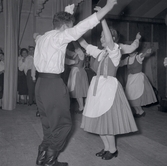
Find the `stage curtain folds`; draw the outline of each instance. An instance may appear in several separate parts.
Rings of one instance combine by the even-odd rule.
[[[60,11],[64,11],[65,7],[72,4],[78,5],[79,3],[83,1],[84,0],[54,0],[54,5],[55,13]]]
[[[81,2],[85,0],[51,0],[49,1],[53,1],[53,3],[55,11],[54,11],[55,13],[60,11],[64,11],[65,6],[73,4],[77,5]],[[39,15],[40,15],[40,14],[45,7],[45,4],[50,0],[37,0],[36,5],[36,14]]]
[[[2,108],[5,110],[11,110],[15,109],[16,105],[17,93],[17,73],[18,67],[17,63],[18,59],[18,44],[19,34],[20,18],[20,14],[23,0],[5,0],[4,3],[4,8],[3,8],[5,24],[5,46],[4,50],[5,56],[5,64],[4,83],[4,88],[3,103]]]

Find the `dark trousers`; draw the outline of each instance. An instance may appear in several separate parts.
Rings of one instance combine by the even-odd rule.
[[[40,146],[53,149],[53,150],[57,151],[61,151],[67,141],[69,133],[70,133],[72,125],[70,110],[70,102],[68,90],[63,81],[60,77],[60,75],[50,74],[39,73],[39,76],[36,85],[35,90],[36,102],[40,113],[41,123],[42,121],[43,133],[44,135],[43,140]]]
[[[29,102],[28,102],[30,105],[34,103],[33,102],[35,99],[35,83],[32,79],[31,74],[31,70],[28,70],[27,73],[27,77],[26,75],[27,81],[28,92]]]

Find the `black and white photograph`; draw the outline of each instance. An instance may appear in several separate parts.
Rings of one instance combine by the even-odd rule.
[[[167,166],[167,0],[0,0],[0,166]]]

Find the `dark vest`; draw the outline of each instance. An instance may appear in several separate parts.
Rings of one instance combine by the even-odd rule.
[[[137,61],[136,56],[134,61],[133,64],[129,64],[128,62],[127,69],[128,67],[128,73],[131,74],[135,74],[141,72],[142,72],[142,64],[141,64]],[[129,58],[128,61],[129,62]]]

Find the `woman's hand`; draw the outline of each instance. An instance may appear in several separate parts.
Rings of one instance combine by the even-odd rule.
[[[136,39],[140,40],[141,36],[139,31],[136,36]]]
[[[35,41],[38,35],[39,37],[39,33],[35,33],[34,32],[33,37]]]
[[[117,4],[117,0],[107,0],[106,6],[107,5],[108,6],[112,6],[112,7]]]
[[[151,54],[152,50],[150,47],[149,49],[147,49],[146,53],[149,54]]]

